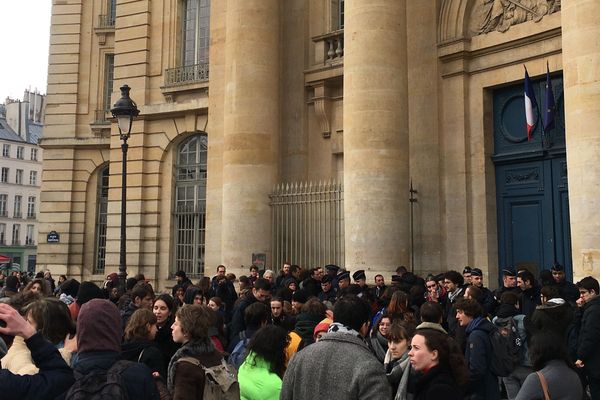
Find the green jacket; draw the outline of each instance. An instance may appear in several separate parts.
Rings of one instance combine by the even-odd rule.
[[[241,366],[238,373],[238,380],[240,388],[240,392],[241,400],[279,400],[282,384],[282,380],[277,374],[270,372],[268,363],[263,358],[259,357],[251,351]]]

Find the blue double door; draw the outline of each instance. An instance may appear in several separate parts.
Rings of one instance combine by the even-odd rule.
[[[549,269],[555,261],[565,266],[568,277],[572,274],[571,246],[569,216],[567,165],[565,154],[564,126],[562,92],[562,76],[555,76],[553,80],[553,86],[558,105],[555,128],[543,133],[541,118],[533,130],[532,140],[528,141],[526,136],[522,84],[496,90],[494,94],[494,160],[496,168],[496,181],[499,263],[500,268],[508,266],[525,267],[537,276],[540,270]],[[540,106],[544,108],[545,80],[534,81],[534,90]]]

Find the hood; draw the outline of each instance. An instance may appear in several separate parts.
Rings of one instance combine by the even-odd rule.
[[[479,318],[476,318],[467,325],[466,329],[466,333],[469,334],[475,330],[479,330],[483,331],[487,334],[488,334],[497,328],[488,320],[481,317],[477,317]]]

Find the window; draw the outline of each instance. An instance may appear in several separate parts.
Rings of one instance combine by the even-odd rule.
[[[190,138],[178,147],[175,169],[175,192],[173,209],[174,227],[174,250],[172,268],[173,275],[177,270],[184,270],[189,275],[198,276],[204,272],[206,209],[207,143],[207,135],[200,134]]]
[[[209,42],[210,0],[185,0],[183,7],[184,12],[183,37],[183,54],[182,58],[184,66],[208,63],[209,51]]]
[[[13,225],[12,236],[12,244],[15,245],[20,245],[20,224],[15,224]]]
[[[338,12],[338,29],[343,29],[344,27],[344,0],[337,0],[339,1]]]
[[[21,169],[17,169],[16,172],[16,181],[15,179],[16,184],[22,185],[23,183],[23,170]]]
[[[24,159],[24,147],[20,146],[18,146],[17,149],[17,159]]]
[[[7,183],[8,181],[9,172],[9,168],[5,167],[2,167],[1,172],[0,181],[3,183]]]
[[[27,224],[26,239],[25,245],[33,245],[35,244],[34,237],[34,225],[30,225],[32,224],[28,225]]]
[[[107,216],[109,173],[109,168],[105,167],[100,173],[98,182],[96,202],[97,206],[96,215],[96,231],[95,244],[95,259],[93,271],[94,274],[103,274],[105,266],[106,246]]]
[[[7,194],[0,194],[0,217],[6,217],[7,215]]]
[[[36,210],[35,212],[36,204],[36,197],[34,196],[29,196],[28,199],[27,213],[27,217],[28,219],[32,219],[36,218]]]
[[[105,113],[109,111],[111,107],[111,97],[113,89],[114,73],[114,54],[106,54],[105,59],[104,83],[103,94],[103,109]]]
[[[32,161],[37,161],[38,159],[38,149],[32,148],[30,157]]]
[[[22,196],[20,195],[15,195],[14,202],[14,213],[13,217],[16,218],[21,218],[22,216],[21,208],[22,204]]]
[[[8,144],[3,144],[3,157],[10,157],[10,145]]]
[[[0,245],[5,245],[6,243],[6,224],[4,223],[0,223]]]
[[[34,186],[37,185],[37,171],[30,171],[30,175],[29,180],[30,185]]]

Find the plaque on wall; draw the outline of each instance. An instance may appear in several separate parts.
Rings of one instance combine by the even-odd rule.
[[[60,236],[56,231],[52,231],[47,234],[47,243],[59,243],[60,241]]]

